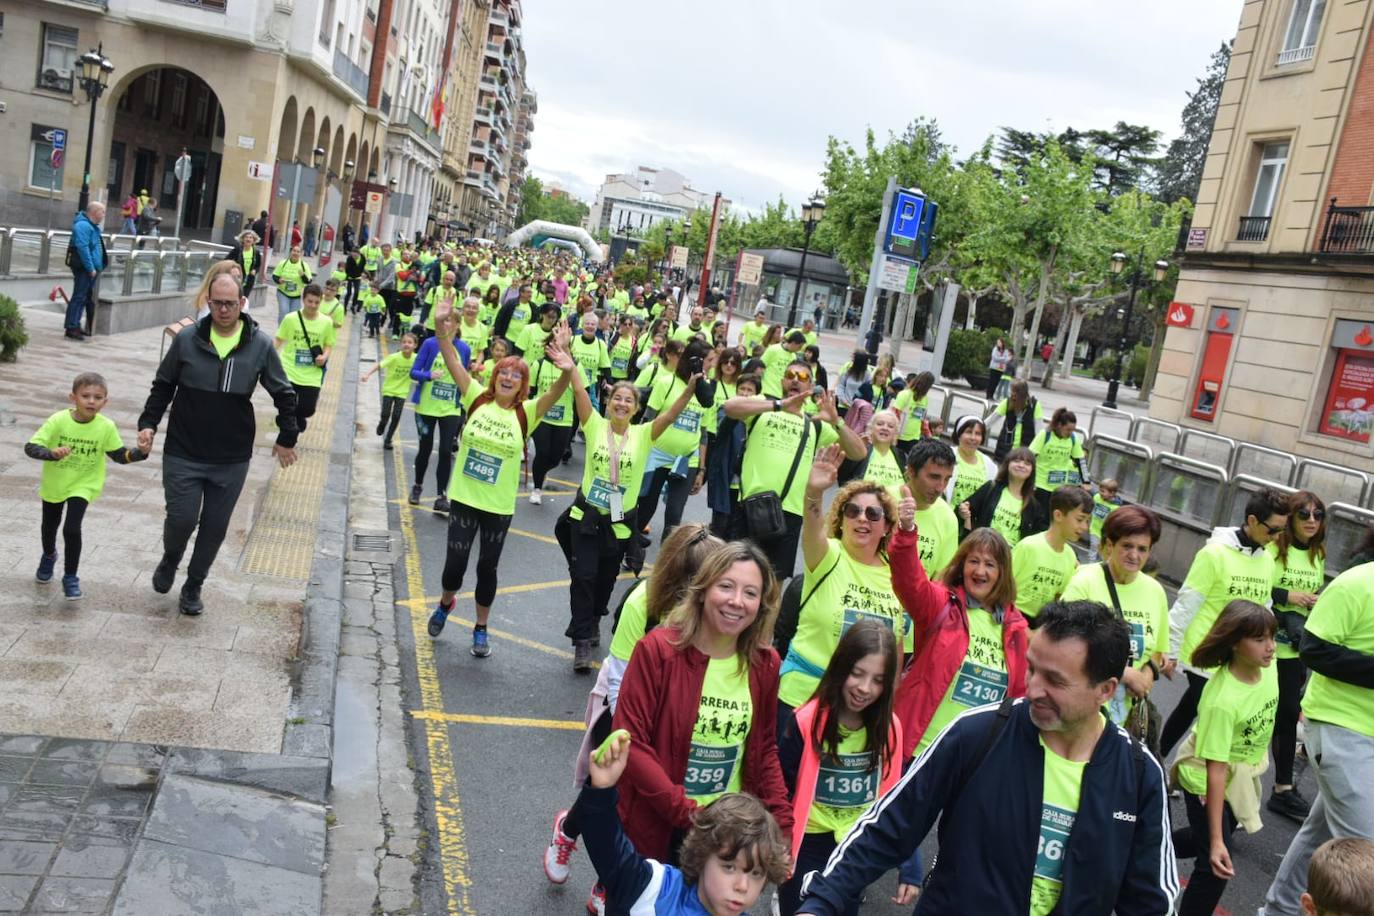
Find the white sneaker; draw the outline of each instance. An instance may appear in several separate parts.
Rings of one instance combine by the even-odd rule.
[[[540,488],[532,488],[530,492],[529,499],[530,504],[535,505],[542,505],[542,492]]]
[[[566,882],[570,874],[569,856],[577,849],[576,842],[563,834],[562,827],[568,811],[564,810],[557,812],[553,829],[553,837],[543,856],[543,865],[546,876],[551,883],[562,884]]]

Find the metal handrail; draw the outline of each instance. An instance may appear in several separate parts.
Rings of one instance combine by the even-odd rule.
[[[982,418],[990,411],[989,401],[983,398],[957,391],[951,391],[944,403],[941,418],[945,425],[946,430],[952,434],[951,421],[951,416],[954,415],[953,406],[956,399],[974,403],[981,406],[977,409],[962,411],[957,415],[960,416],[972,414]]]
[[[1267,488],[1289,495],[1295,493],[1296,489],[1289,485],[1253,475],[1241,473],[1233,475],[1227,487],[1224,507],[1218,511],[1219,524],[1243,525],[1245,521],[1244,504],[1240,502],[1241,515],[1238,519],[1235,515],[1238,501],[1237,497],[1243,492],[1248,494]]]
[[[1090,439],[1098,429],[1098,420],[1099,416],[1106,418],[1112,417],[1125,420],[1127,424],[1127,436],[1129,437],[1137,418],[1129,412],[1099,405],[1092,409],[1090,416],[1087,433]]]
[[[1187,453],[1188,444],[1190,440],[1199,440],[1205,442],[1213,442],[1220,443],[1225,450],[1225,459],[1219,464],[1224,468],[1229,468],[1237,443],[1228,437],[1193,429],[1184,429],[1177,450],[1178,454],[1189,457]]]
[[[124,270],[122,278],[122,295],[127,296],[133,295],[133,288],[134,280],[140,262],[151,261],[153,266],[154,276],[153,291],[157,290],[160,277],[158,267],[161,261],[161,252],[150,250],[137,250],[129,253],[124,263]]]
[[[928,403],[937,393],[940,397],[940,405],[938,411],[932,411],[928,405],[927,409],[926,418],[928,419],[933,416],[939,416],[943,418],[952,393],[948,386],[932,385],[927,394]]]
[[[1333,577],[1348,568],[1354,551],[1363,539],[1365,533],[1374,523],[1374,511],[1341,502],[1327,503],[1327,532],[1325,542],[1327,550],[1325,569],[1327,577]],[[1347,526],[1350,530],[1347,536]]]
[[[1248,453],[1258,453],[1266,456],[1270,456],[1288,465],[1288,471],[1281,482],[1285,487],[1292,483],[1298,464],[1298,459],[1292,455],[1278,450],[1243,442],[1237,442],[1228,470],[1233,477],[1240,476],[1246,476],[1240,467],[1243,456]]]
[[[1136,419],[1132,426],[1130,437],[1131,441],[1139,441],[1140,429],[1145,428],[1161,428],[1171,431],[1173,435],[1172,443],[1161,450],[1177,454],[1182,436],[1182,426],[1146,416]]]
[[[1223,491],[1229,483],[1228,474],[1223,467],[1183,455],[1168,453],[1159,453],[1154,457],[1147,503],[1152,510],[1179,523],[1216,525],[1224,501],[1219,497],[1209,517],[1190,515],[1168,506],[1164,500],[1156,499],[1154,491],[1161,481],[1161,469],[1167,466],[1177,470],[1192,471],[1198,479],[1213,480],[1220,484]]]
[[[1369,499],[1371,490],[1369,475],[1357,470],[1309,458],[1303,458],[1298,461],[1298,465],[1292,478],[1293,484],[1297,489],[1311,489],[1305,485],[1305,472],[1311,469],[1322,469],[1333,472],[1338,475],[1350,477],[1358,479],[1360,487],[1359,496],[1355,501],[1355,505],[1365,505]]]

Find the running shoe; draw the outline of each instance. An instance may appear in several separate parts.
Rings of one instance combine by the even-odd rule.
[[[1273,812],[1289,818],[1302,824],[1310,812],[1311,805],[1296,787],[1284,792],[1272,791],[1268,801],[1266,807]]]
[[[376,428],[376,435],[380,436],[384,434],[385,430],[385,421],[380,421]]]
[[[174,582],[178,564],[164,554],[152,575],[151,582],[154,591],[160,594],[165,594],[169,592]]]
[[[542,505],[542,490],[536,487],[531,489],[529,496],[529,502],[533,505]]]
[[[491,651],[489,643],[489,637],[487,629],[483,628],[474,628],[470,652],[474,657],[481,658],[485,658],[490,656]]]
[[[437,513],[446,514],[450,511],[450,501],[446,496],[442,495],[435,498],[433,505],[433,511]]]
[[[201,594],[201,585],[189,580],[184,583],[179,595],[179,610],[181,614],[188,616],[198,616],[204,612],[204,606]]]
[[[448,616],[453,609],[456,603],[445,606],[441,601],[429,618],[427,630],[429,635],[433,638],[437,638],[442,632],[446,624]]]
[[[412,486],[408,501],[410,505],[419,505],[421,495],[423,490],[422,486],[417,484],[417,485]]]
[[[41,555],[40,561],[35,576],[36,581],[43,583],[49,583],[53,578],[55,565],[58,555],[55,551],[54,553]]]
[[[577,850],[576,841],[564,835],[562,828],[568,812],[565,808],[557,813],[554,821],[552,838],[543,856],[543,866],[546,876],[551,883],[560,885],[565,883],[570,875],[569,861],[571,854]]]
[[[74,575],[64,575],[62,578],[62,586],[65,597],[69,600],[76,600],[82,598],[83,594],[81,590],[78,576]]]
[[[587,912],[593,916],[605,916],[606,908],[606,892],[605,887],[598,883],[593,888],[587,901],[586,906]]]

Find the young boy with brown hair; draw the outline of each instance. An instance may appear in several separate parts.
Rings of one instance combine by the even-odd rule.
[[[1327,841],[1318,848],[1311,858],[1308,871],[1308,889],[1300,898],[1305,916],[1374,916],[1374,842],[1360,838],[1338,838]]]

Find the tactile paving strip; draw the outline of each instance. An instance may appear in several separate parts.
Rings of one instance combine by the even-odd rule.
[[[352,316],[339,333],[316,411],[297,447],[298,461],[289,469],[275,468],[240,561],[239,568],[243,573],[296,581],[303,584],[308,581],[315,551],[319,513],[329,462],[329,449],[332,439],[351,338]]]

